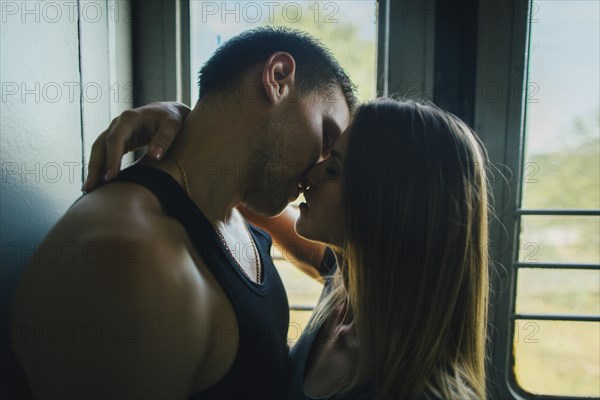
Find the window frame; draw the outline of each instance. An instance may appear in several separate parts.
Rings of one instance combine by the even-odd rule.
[[[514,361],[511,356],[514,332],[510,316],[514,308],[516,281],[512,264],[515,258],[517,242],[517,225],[514,217],[520,195],[518,183],[521,177],[524,119],[523,84],[526,80],[528,31],[526,18],[503,18],[496,23],[479,18],[476,81],[479,88],[495,85],[505,94],[499,101],[491,101],[480,90],[475,97],[474,127],[487,149],[492,168],[500,168],[497,172],[512,173],[506,182],[492,182],[493,206],[497,214],[490,220],[490,253],[492,260],[490,278],[491,291],[488,348],[491,360],[488,370],[489,381],[488,392],[491,397],[523,399],[531,397],[519,388],[514,377]],[[529,15],[529,1],[512,0],[499,3],[504,15]],[[480,14],[493,2],[484,0],[480,4]]]
[[[495,166],[509,166],[513,176],[506,183],[493,188],[495,210],[500,210],[490,224],[491,248],[495,271],[492,275],[491,333],[492,368],[495,378],[495,387],[490,389],[490,393],[498,392],[500,398],[511,397],[518,399],[564,399],[566,396],[540,395],[527,392],[518,384],[514,370],[515,364],[514,352],[515,322],[521,320],[600,321],[600,316],[582,316],[551,314],[516,314],[516,290],[519,268],[600,269],[599,264],[571,264],[528,262],[519,262],[521,216],[527,215],[600,216],[600,210],[522,209],[523,169],[525,158],[525,126],[529,54],[531,23],[534,11],[534,1],[514,0],[511,9],[504,3],[504,14],[513,16],[496,25],[480,19],[478,35],[479,39],[478,58],[478,84],[483,85],[490,82],[500,83],[506,94],[503,104],[494,104],[480,97],[476,105],[476,128],[489,151],[490,159]],[[485,1],[480,2],[480,7],[490,6],[493,2]],[[499,106],[504,107],[506,112],[493,111]],[[579,399],[583,397],[569,395],[569,399]],[[495,254],[496,249],[505,249]]]
[[[177,0],[173,1],[153,0],[137,1],[133,0],[132,5],[133,29],[133,59],[134,81],[134,107],[138,107],[151,102],[168,100],[180,102],[192,106],[190,96],[190,31],[189,0]]]

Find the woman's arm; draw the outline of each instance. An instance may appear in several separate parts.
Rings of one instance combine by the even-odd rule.
[[[318,268],[323,260],[326,248],[324,244],[316,242],[310,241],[298,235],[295,230],[295,222],[299,214],[293,207],[289,205],[279,216],[271,218],[257,215],[253,213],[243,206],[239,206],[238,209],[249,222],[265,230],[270,234],[282,253],[285,259],[291,262],[302,271],[314,279],[323,282],[322,278]]]

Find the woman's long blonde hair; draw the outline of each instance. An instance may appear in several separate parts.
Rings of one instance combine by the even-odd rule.
[[[488,295],[488,182],[486,177],[487,155],[475,133],[458,118],[435,107],[414,102],[380,99],[359,107],[353,122],[345,162],[343,184],[345,245],[341,248],[340,267],[335,277],[333,289],[317,308],[312,324],[318,325],[337,307],[347,308],[356,328],[358,347],[355,369],[347,385],[347,389],[369,381],[378,389],[377,397],[382,399],[415,398],[428,394],[441,398],[485,398],[485,353]]]

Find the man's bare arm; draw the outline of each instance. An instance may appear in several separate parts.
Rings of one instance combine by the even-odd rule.
[[[190,256],[167,237],[148,239],[115,234],[90,235],[79,243],[71,241],[81,252],[76,249],[66,258],[49,260],[47,255],[51,247],[61,243],[60,235],[49,238],[40,246],[16,293],[13,317],[13,344],[19,359],[27,372],[34,395],[38,398],[145,398],[185,398],[193,377],[206,354],[207,346],[201,335],[202,322],[210,319],[210,300]]]

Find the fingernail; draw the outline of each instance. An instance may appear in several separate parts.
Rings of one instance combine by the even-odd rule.
[[[112,169],[108,169],[104,176],[104,180],[107,181],[108,181],[112,178],[113,172],[112,174]]]
[[[161,147],[155,146],[154,145],[150,151],[150,156],[156,160],[160,160],[164,152],[164,151]]]

